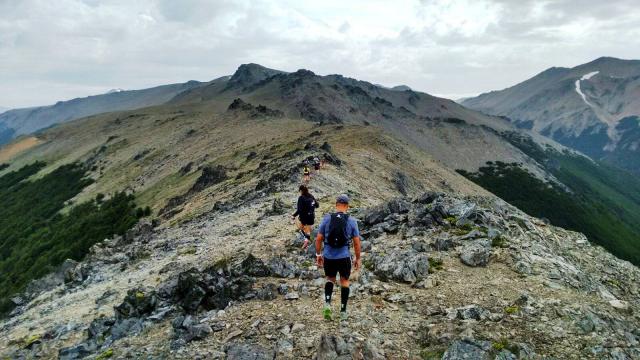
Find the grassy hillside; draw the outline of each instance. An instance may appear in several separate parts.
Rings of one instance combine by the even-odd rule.
[[[145,211],[135,209],[133,196],[118,192],[106,200],[103,195],[73,207],[64,215],[59,213],[72,198],[93,181],[85,178],[85,170],[78,164],[65,165],[38,179],[30,181],[29,178],[45,166],[44,162],[36,162],[0,177],[0,201],[3,205],[0,209],[0,286],[3,290],[0,300],[0,314],[10,310],[11,306],[8,297],[24,289],[28,282],[45,275],[68,258],[78,260],[82,259],[92,245],[114,234],[120,234],[130,228]]]
[[[541,148],[527,137],[513,133],[504,133],[504,137],[517,147],[540,163],[566,187],[540,181],[516,164],[490,163],[473,173],[458,171],[463,175],[528,213],[535,216],[549,219],[552,224],[585,233],[590,240],[603,246],[618,257],[640,264],[640,188],[640,181],[632,175],[611,166],[571,153]]]

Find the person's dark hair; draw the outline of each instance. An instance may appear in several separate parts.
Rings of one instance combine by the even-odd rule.
[[[301,193],[302,191],[302,195],[306,197],[310,197],[311,195],[307,186],[303,185],[300,185],[299,190]]]

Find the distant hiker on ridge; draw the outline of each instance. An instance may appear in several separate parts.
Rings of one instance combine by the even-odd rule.
[[[307,183],[310,181],[310,169],[308,165],[306,163],[303,168],[303,180],[306,184]]]
[[[308,187],[304,185],[300,185],[299,189],[300,195],[297,202],[297,211],[292,216],[292,220],[299,216],[299,230],[305,238],[303,246],[303,250],[308,248],[311,237],[311,228],[315,220],[315,209],[319,207],[319,204],[313,195],[309,191]]]
[[[317,264],[323,267],[327,280],[325,287],[325,304],[323,310],[323,315],[326,320],[332,320],[331,299],[334,285],[336,281],[336,275],[340,273],[341,297],[341,303],[340,316],[342,320],[347,320],[347,304],[350,291],[349,284],[349,278],[351,273],[352,263],[350,251],[350,244],[353,240],[355,256],[353,267],[355,271],[359,270],[361,263],[361,247],[359,230],[356,220],[347,214],[349,207],[349,197],[345,193],[337,197],[335,207],[337,212],[325,215],[319,227],[315,245]]]

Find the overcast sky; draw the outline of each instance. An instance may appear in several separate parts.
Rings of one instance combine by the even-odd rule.
[[[512,85],[552,66],[573,66],[604,56],[640,59],[640,7],[637,0],[559,0],[555,1],[503,0],[405,0],[384,1],[370,0],[274,1],[164,0],[0,0],[0,107],[19,107],[50,104],[56,101],[105,92],[113,88],[135,89],[195,79],[203,81],[233,73],[239,64],[251,62],[286,71],[305,68],[322,75],[336,73],[385,85],[406,84],[417,90],[452,98],[467,96]]]

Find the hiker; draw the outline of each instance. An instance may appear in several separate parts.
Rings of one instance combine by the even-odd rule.
[[[337,197],[335,206],[336,212],[325,215],[319,227],[316,242],[316,257],[318,266],[323,267],[327,281],[325,285],[325,304],[323,310],[323,315],[326,320],[332,320],[331,298],[337,274],[340,274],[341,298],[340,319],[347,320],[347,304],[350,290],[349,285],[349,278],[351,273],[352,263],[350,248],[351,241],[353,241],[355,256],[353,263],[354,270],[358,271],[361,265],[361,247],[359,230],[356,220],[348,215],[349,203],[349,195],[343,194]]]
[[[313,161],[315,172],[319,172],[320,170],[320,160],[317,156],[315,157],[314,157]]]
[[[321,159],[321,167],[324,168],[329,161],[329,155],[326,153],[324,153]]]
[[[305,239],[302,249],[306,250],[309,245],[311,237],[311,228],[314,223],[315,217],[315,209],[319,207],[319,203],[309,191],[308,187],[304,185],[300,185],[299,189],[300,195],[297,202],[297,211],[292,215],[292,219],[299,218],[299,230]]]
[[[303,180],[306,184],[307,183],[310,181],[310,170],[309,166],[305,164],[303,168]]]

